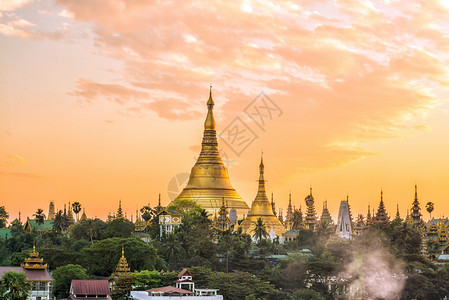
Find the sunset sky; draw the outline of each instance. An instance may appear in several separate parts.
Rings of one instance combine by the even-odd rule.
[[[162,203],[167,205],[178,188],[172,178],[180,179],[189,172],[199,154],[210,82],[213,86],[217,132],[222,133],[219,144],[228,166],[232,184],[249,205],[256,195],[260,154],[263,149],[268,193],[273,192],[277,208],[286,208],[291,190],[293,205],[305,207],[304,198],[312,185],[319,216],[325,199],[335,221],[340,203],[348,194],[353,216],[366,213],[368,203],[377,210],[382,188],[387,211],[394,216],[398,203],[402,217],[411,206],[416,182],[424,218],[430,218],[424,207],[429,200],[435,203],[434,217],[449,216],[449,0],[322,1],[178,1],[168,2],[133,0],[122,1],[90,0],[1,0],[0,5],[0,202],[14,219],[20,210],[23,216],[30,216],[40,207],[47,213],[49,201],[54,201],[57,209],[62,209],[65,202],[80,201],[88,216],[104,217],[116,210],[120,199],[129,216],[146,203],[156,206],[158,193],[162,194]],[[231,143],[225,131],[236,122],[251,131],[253,140],[246,148]],[[275,108],[265,119],[251,118],[247,111],[257,108],[261,100]]]

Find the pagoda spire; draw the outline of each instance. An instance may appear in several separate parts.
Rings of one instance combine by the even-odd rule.
[[[397,207],[396,218],[394,219],[401,220],[400,214],[399,211],[399,206],[397,203]]]
[[[381,197],[377,213],[375,218],[378,223],[382,223],[386,224],[389,223],[389,218],[387,212],[386,212],[383,200],[383,190],[381,190]]]
[[[305,202],[307,207],[305,219],[305,222],[304,222],[306,229],[314,230],[317,223],[316,210],[315,212],[314,199],[312,193],[312,187],[310,187],[310,193],[305,198]]]
[[[212,84],[210,87],[210,93],[209,98],[207,102],[208,111],[204,125],[205,130],[215,130],[215,121],[213,113],[213,109],[214,103],[212,96]]]
[[[121,198],[119,201],[119,206],[117,211],[116,218],[122,218],[124,217],[123,212],[121,205]]]
[[[113,276],[118,276],[129,275],[130,273],[130,269],[127,262],[126,258],[124,254],[124,248],[122,245],[122,255],[119,261],[115,271],[113,274]]]
[[[327,201],[324,201],[323,204],[323,209],[322,214],[320,220],[321,222],[325,222],[330,224],[334,222],[333,221],[331,217],[330,213],[327,207]]]
[[[261,156],[261,161],[259,167],[259,171],[258,190],[255,199],[253,200],[250,212],[245,220],[241,224],[242,232],[250,234],[255,227],[256,222],[258,218],[261,218],[266,226],[267,229],[272,229],[276,236],[280,236],[284,233],[285,229],[284,228],[273,212],[271,204],[267,197],[266,192],[264,174],[264,169],[263,156]]]
[[[422,221],[421,217],[422,215],[420,212],[420,204],[418,200],[417,189],[417,185],[415,184],[414,190],[415,188],[414,196],[414,200],[412,204],[411,214],[410,214],[414,224],[420,224]]]
[[[275,204],[274,200],[273,193],[271,193],[271,202],[273,214],[276,215],[276,211]]]
[[[291,200],[291,191],[289,194],[289,202],[286,215],[286,219],[285,221],[287,229],[290,230],[292,228],[293,222],[293,210]]]
[[[235,209],[237,213],[238,218],[241,218],[249,209],[248,205],[240,196],[232,186],[229,178],[228,171],[221,158],[218,148],[218,142],[216,130],[216,126],[213,112],[214,102],[212,95],[212,86],[207,103],[207,114],[204,123],[204,128],[201,151],[195,164],[192,168],[188,182],[186,186],[173,202],[184,200],[190,200],[195,202],[205,209],[208,213],[213,214],[216,210],[220,209],[220,202],[223,196],[226,198],[229,209]]]
[[[159,192],[158,201],[158,207],[161,207],[161,195]]]

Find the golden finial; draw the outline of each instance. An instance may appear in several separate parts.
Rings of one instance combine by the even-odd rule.
[[[37,252],[35,250],[35,243],[33,246],[33,252]]]
[[[124,247],[122,245],[122,257],[124,257]]]
[[[210,95],[208,100],[207,103],[208,110],[206,118],[204,125],[205,126],[205,130],[215,130],[215,122],[213,114],[213,110],[214,102],[212,96],[212,87],[210,87]]]

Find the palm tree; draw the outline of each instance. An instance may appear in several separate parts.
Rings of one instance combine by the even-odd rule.
[[[302,212],[299,210],[294,210],[292,217],[292,229],[297,230],[299,230],[303,225],[303,219]]]
[[[78,202],[74,202],[72,205],[73,212],[77,215],[76,216],[77,221],[79,220],[78,218],[78,214],[81,210],[81,204]]]
[[[167,237],[166,241],[163,245],[163,250],[164,248],[163,254],[167,260],[169,266],[169,268],[173,260],[175,260],[180,256],[183,251],[183,249],[180,245],[175,235],[176,234],[170,233]]]
[[[62,210],[59,210],[55,215],[53,229],[55,232],[59,232],[59,233],[64,230],[64,225],[65,221],[64,220],[64,216]]]
[[[431,220],[431,213],[434,209],[434,204],[433,202],[429,202],[426,204],[426,208],[429,213],[430,217]]]
[[[263,222],[262,218],[258,218],[256,222],[254,222],[252,223],[256,226],[255,227],[252,231],[254,233],[252,237],[253,238],[257,239],[255,240],[260,240],[268,236],[268,232],[267,232],[265,223]]]
[[[44,214],[42,209],[39,208],[35,214],[32,215],[35,216],[36,223],[39,225],[40,224],[44,224],[45,216],[45,214]]]
[[[24,272],[9,271],[3,274],[0,286],[0,293],[1,299],[10,300],[23,300],[27,299],[32,287],[31,281],[27,281],[27,278]]]

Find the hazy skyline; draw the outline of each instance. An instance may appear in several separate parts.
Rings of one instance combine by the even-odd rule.
[[[13,220],[21,210],[23,216],[30,216],[40,207],[46,212],[51,200],[60,210],[66,202],[80,201],[89,216],[105,217],[108,212],[116,211],[119,199],[128,215],[147,203],[156,205],[158,193],[162,193],[162,204],[169,204],[168,185],[173,176],[190,172],[200,149],[210,82],[213,86],[217,132],[224,132],[238,118],[252,130],[256,139],[240,152],[220,140],[220,147],[229,158],[229,172],[232,185],[249,205],[256,195],[260,152],[264,151],[265,173],[267,192],[274,193],[277,208],[287,208],[289,191],[295,204],[305,206],[304,199],[312,185],[319,216],[325,199],[334,220],[337,216],[339,204],[348,194],[353,216],[366,212],[368,203],[377,210],[382,188],[387,211],[394,216],[398,204],[403,218],[412,204],[416,182],[424,219],[429,218],[424,206],[429,200],[435,203],[434,217],[449,213],[449,133],[447,90],[449,82],[449,5],[444,0],[422,1],[275,1],[198,1],[175,3],[146,1],[58,0],[54,1],[9,0],[0,2],[0,205],[5,205]],[[261,91],[280,109],[260,127],[245,112]]]

